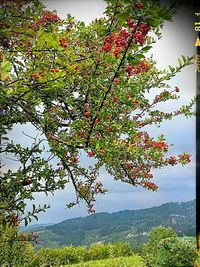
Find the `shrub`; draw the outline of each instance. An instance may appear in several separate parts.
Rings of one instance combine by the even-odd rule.
[[[90,260],[98,260],[105,259],[109,258],[110,252],[109,245],[101,244],[94,244],[90,246],[89,252]]]
[[[70,264],[74,263],[78,263],[84,261],[88,261],[90,259],[88,251],[86,247],[82,246],[78,247],[68,246],[69,247],[64,247],[61,252],[61,260],[62,264],[65,264],[70,263]]]
[[[58,249],[43,248],[39,250],[32,264],[32,267],[60,266],[66,264],[72,264],[94,260],[101,260],[110,258],[114,258],[124,256],[129,256],[133,254],[132,249],[129,244],[125,243],[117,243],[115,244],[95,244],[91,245],[89,249],[83,246],[77,247],[70,246]]]
[[[53,249],[43,248],[39,250],[32,264],[32,267],[38,267],[55,266],[53,267],[60,266],[62,264],[60,259],[61,253],[61,249]]]
[[[115,244],[110,244],[109,246],[109,250],[110,252],[109,257],[119,257],[123,256],[123,257],[127,256],[131,256],[133,254],[133,250],[130,245],[131,244],[125,243],[113,243]]]

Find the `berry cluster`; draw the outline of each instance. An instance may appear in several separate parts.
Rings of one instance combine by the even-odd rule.
[[[95,156],[95,152],[93,151],[88,151],[87,153],[88,157],[92,157]]]
[[[178,155],[180,163],[185,164],[192,162],[191,161],[191,154],[185,153],[181,154]]]
[[[60,19],[57,15],[55,11],[51,12],[52,11],[45,11],[41,17],[38,21],[39,24],[43,25],[50,22],[59,22],[60,20]]]
[[[30,30],[31,29],[35,29],[39,26],[41,25],[45,25],[52,22],[57,23],[61,21],[61,20],[57,15],[55,11],[44,11],[42,16],[35,22],[31,22],[29,25]]]
[[[128,41],[130,37],[130,33],[124,29],[121,29],[121,30],[117,36],[115,33],[110,35],[105,38],[105,45],[103,46],[103,50],[107,53],[111,51],[114,47],[114,51],[113,52],[116,58],[117,58],[120,51],[125,49],[127,47]]]
[[[32,76],[30,77],[38,79],[41,77],[39,74],[34,74],[36,73],[30,75]]]
[[[150,30],[150,26],[147,24],[141,24],[138,31],[134,34],[134,36],[135,42],[141,44],[139,45],[143,45],[146,39],[147,38],[145,38],[149,31]]]
[[[168,145],[162,141],[158,141],[160,142],[153,142],[152,147],[157,148],[160,150],[164,151],[165,152],[169,151],[168,150]]]
[[[137,31],[134,35],[135,42],[141,44],[139,45],[143,45],[145,41],[145,37],[142,33],[138,32]]]
[[[144,4],[140,2],[136,2],[135,5],[135,7],[139,9],[143,9],[144,8]]]
[[[65,48],[69,45],[68,44],[65,38],[61,38],[59,41],[60,45]]]
[[[170,156],[169,160],[168,158],[168,163],[173,166],[176,164],[177,164],[177,160],[174,156]]]
[[[128,75],[129,76],[133,76],[133,75],[141,73],[146,72],[149,70],[149,66],[146,62],[146,60],[142,60],[144,61],[141,61],[139,65],[135,67],[136,66],[128,65],[125,69],[125,70]]]
[[[147,188],[151,190],[155,191],[159,188],[158,187],[155,183],[151,182],[144,182],[143,185],[143,187]]]
[[[128,18],[127,18],[126,22],[129,27],[129,28],[134,30],[136,28],[136,24],[134,20],[133,21],[130,17]]]

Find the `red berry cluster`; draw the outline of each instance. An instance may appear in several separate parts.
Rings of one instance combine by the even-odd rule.
[[[112,48],[112,44],[108,43],[107,43],[103,46],[103,50],[108,53]]]
[[[134,34],[134,36],[135,42],[141,44],[139,45],[143,45],[145,41],[145,37],[148,33],[150,29],[150,26],[147,24],[141,24],[138,31]]]
[[[150,28],[149,24],[141,24],[139,30],[143,35],[147,35],[150,29]]]
[[[133,20],[129,17],[130,18],[127,18],[126,22],[130,29],[135,29],[136,25],[135,21]]]
[[[135,42],[141,44],[139,45],[143,45],[145,41],[145,37],[142,33],[138,32],[137,31],[134,35]]]
[[[106,37],[105,40],[105,45],[103,46],[103,50],[108,53],[109,52],[114,48],[114,49],[113,53],[117,59],[119,52],[127,47],[128,40],[130,36],[130,32],[129,34],[125,29],[121,29],[121,30],[118,35],[114,34],[112,34]]]
[[[45,11],[42,16],[38,21],[38,23],[42,25],[46,23],[53,22],[59,22],[60,20],[60,19],[57,15],[55,11],[51,12],[52,11]]]
[[[69,45],[68,44],[65,38],[61,38],[59,41],[60,45],[65,48]]]
[[[38,21],[34,22],[32,22],[29,24],[29,28],[34,29],[41,25],[44,25],[48,23],[54,22],[56,23],[61,21],[60,17],[58,17],[55,11],[44,11],[43,14]]]
[[[157,142],[153,142],[152,144],[152,147],[157,148],[165,152],[169,151],[168,150],[168,146],[165,142],[161,141]]]
[[[151,182],[144,182],[143,185],[143,187],[145,187],[151,190],[155,191],[159,188],[158,187],[155,183]]]
[[[88,157],[92,157],[95,156],[95,152],[93,151],[88,151],[87,153]]]
[[[53,73],[57,73],[61,71],[58,69],[52,69],[51,72]]]
[[[139,65],[135,67],[131,65],[128,65],[125,69],[125,70],[128,75],[129,76],[133,76],[133,75],[141,73],[146,72],[149,70],[149,66],[146,62],[146,60],[142,60],[144,61],[141,61]]]
[[[182,153],[184,154],[179,154],[178,157],[179,157],[179,161],[184,164],[192,162],[191,161],[191,155],[187,153]]]
[[[144,8],[144,4],[140,2],[136,2],[135,5],[135,7],[139,9],[143,9]]]
[[[33,73],[35,74],[31,74],[32,79],[33,78],[36,78],[37,79],[41,77],[40,75]]]
[[[72,165],[73,164],[77,164],[78,162],[78,158],[75,156],[73,156],[71,160]]]
[[[168,158],[168,163],[173,166],[173,165],[177,164],[177,160],[174,156],[170,156],[169,160]]]

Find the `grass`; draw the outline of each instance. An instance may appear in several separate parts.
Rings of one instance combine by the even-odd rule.
[[[98,260],[94,261],[84,262],[76,264],[62,266],[65,267],[134,267],[145,267],[145,265],[141,257],[136,255],[132,256],[115,258],[103,260]]]

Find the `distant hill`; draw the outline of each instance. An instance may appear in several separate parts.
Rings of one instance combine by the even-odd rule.
[[[195,209],[196,211],[195,200],[186,202],[167,203],[157,207],[138,210],[127,210],[111,213],[99,213],[85,217],[81,217],[73,219],[66,220],[56,224],[44,227],[34,228],[34,230],[39,236],[40,246],[51,247],[58,247],[66,245],[89,245],[96,242],[128,242],[137,247],[138,243],[146,241],[148,232],[154,227],[161,225],[171,227],[177,232],[179,236],[195,236]]]

